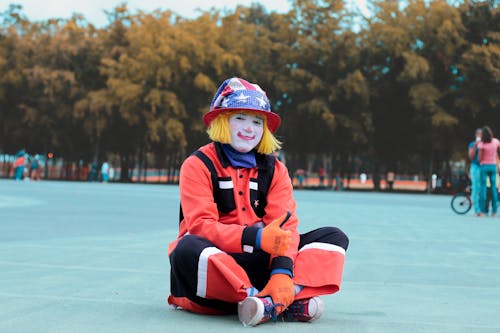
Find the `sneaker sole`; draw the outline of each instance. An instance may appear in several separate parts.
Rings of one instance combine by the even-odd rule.
[[[252,297],[248,297],[242,301],[238,303],[238,317],[243,326],[254,326],[258,324],[262,320],[264,313],[264,304],[258,298]]]
[[[309,301],[314,301],[316,304],[316,312],[314,316],[313,315],[309,321],[310,322],[314,321],[320,318],[324,311],[325,306],[323,301],[322,301],[320,297],[314,297]]]

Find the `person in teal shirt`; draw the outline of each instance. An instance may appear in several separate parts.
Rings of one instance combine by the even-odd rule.
[[[480,189],[480,174],[481,176],[480,165],[478,155],[479,150],[476,148],[481,141],[482,135],[482,131],[479,127],[475,132],[475,140],[469,143],[468,150],[468,155],[471,162],[470,168],[471,190],[471,198],[474,205],[474,211],[476,216],[480,216],[482,211],[479,203]]]

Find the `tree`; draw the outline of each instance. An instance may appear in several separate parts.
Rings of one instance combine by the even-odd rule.
[[[22,7],[18,5],[10,5],[5,12],[0,14],[2,21],[2,25],[0,31],[0,151],[11,153],[17,152],[25,144],[24,140],[25,132],[20,121],[22,111],[19,107],[24,98],[23,92],[24,84],[23,70],[26,65],[29,56],[28,52],[24,52],[22,49],[28,46],[24,41],[23,35],[28,33],[31,24],[22,12]]]
[[[488,124],[494,128],[500,121],[500,9],[491,3],[485,2],[477,3],[464,3],[460,8],[462,19],[466,28],[465,38],[468,42],[467,46],[456,65],[456,81],[455,85],[456,91],[456,107],[460,112],[459,116],[463,119],[463,123],[469,124],[468,135],[472,134],[475,127],[480,127]],[[496,126],[497,132],[500,128]]]
[[[331,165],[337,154],[341,162],[339,168],[345,169],[351,155],[360,152],[369,151],[368,145],[372,130],[371,117],[368,107],[369,99],[368,86],[363,73],[359,71],[361,51],[359,47],[359,41],[354,32],[345,28],[352,24],[353,16],[348,13],[342,1],[314,1],[302,0],[293,2],[292,10],[289,15],[290,24],[293,28],[293,35],[295,39],[291,44],[292,50],[288,65],[291,75],[290,91],[287,95],[288,108],[295,113],[293,119],[286,124],[287,138],[294,152],[303,156],[302,152],[330,155]],[[306,128],[303,124],[310,124]]]
[[[454,114],[452,88],[455,79],[452,68],[464,43],[462,36],[463,28],[458,11],[443,1],[437,1],[430,3],[428,8],[425,1],[415,0],[408,3],[403,9],[395,2],[376,2],[377,14],[369,23],[367,38],[365,39],[368,64],[365,70],[372,84],[372,109],[375,128],[375,149],[378,156],[394,169],[400,161],[407,164],[416,153],[431,164],[435,154],[440,155],[442,160],[447,161],[451,152],[448,136],[456,127],[458,120]],[[423,169],[423,164],[407,171],[412,172]]]

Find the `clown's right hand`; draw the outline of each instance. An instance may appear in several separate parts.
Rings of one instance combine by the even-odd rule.
[[[290,215],[289,211],[283,215],[269,224],[264,228],[262,229],[260,241],[260,248],[264,251],[272,255],[281,256],[285,255],[290,245],[291,241],[291,231],[287,230],[281,229],[281,225],[289,219]]]

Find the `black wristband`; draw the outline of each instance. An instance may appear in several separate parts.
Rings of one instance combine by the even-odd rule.
[[[257,234],[260,228],[256,227],[247,227],[243,230],[241,242],[242,246],[242,251],[248,253],[252,253],[257,250],[255,245],[257,236]]]
[[[285,269],[289,270],[292,274],[293,277],[294,270],[293,272],[294,265],[292,259],[288,257],[284,256],[277,256],[272,259],[271,266],[271,270],[276,269]]]

